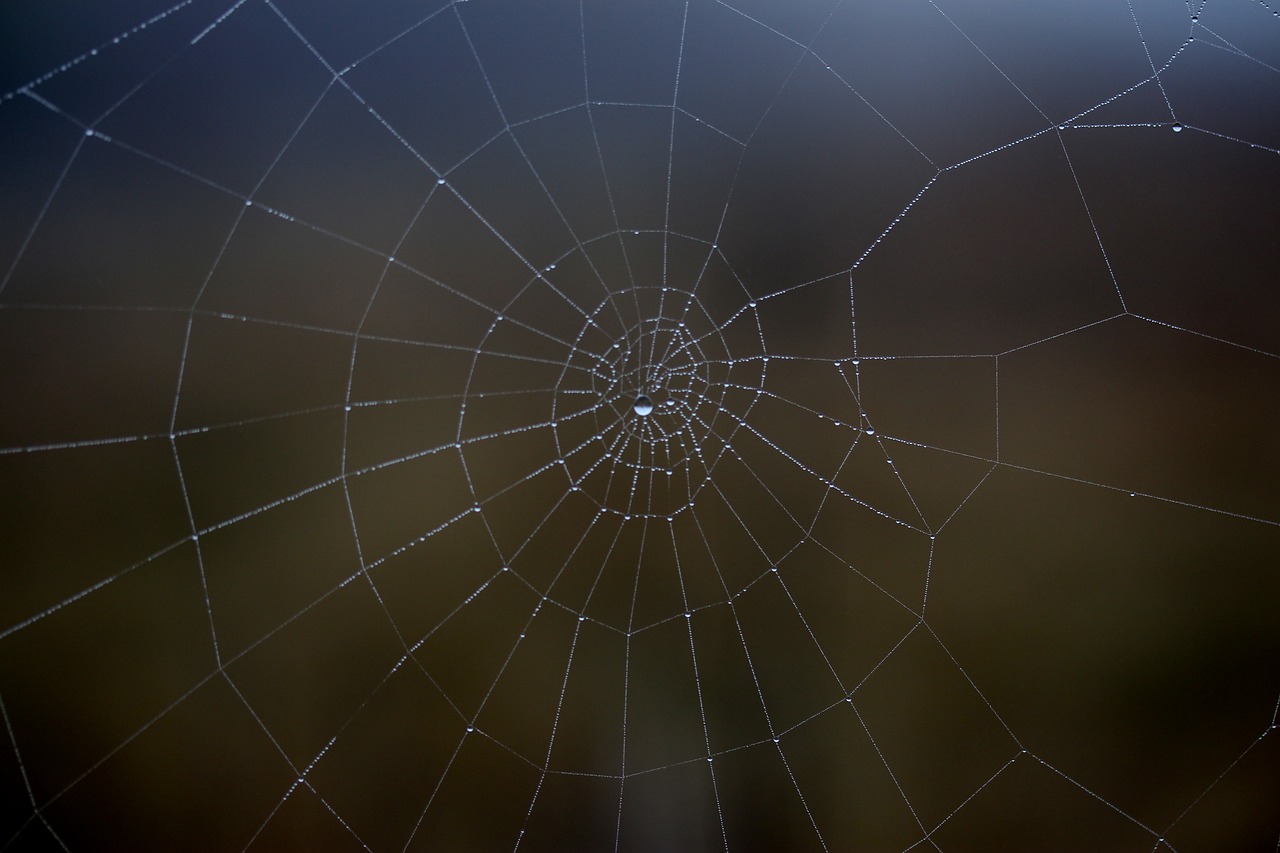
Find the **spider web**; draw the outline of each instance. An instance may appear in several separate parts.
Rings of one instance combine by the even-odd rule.
[[[0,476],[6,484],[0,648],[4,849],[180,849],[1272,850],[1280,847],[1276,758],[1280,312],[1274,281],[1280,223],[1280,20],[1262,1],[1100,3],[824,2],[339,2],[189,0],[59,10],[44,2],[11,5],[3,38]]]

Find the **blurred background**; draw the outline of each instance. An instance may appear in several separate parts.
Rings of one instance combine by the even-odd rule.
[[[14,1],[0,13],[0,702],[0,846],[4,849],[740,850],[1277,850],[1280,760],[1274,734],[1280,690],[1280,397],[1280,16],[1258,1],[966,2],[436,0],[59,3]]]

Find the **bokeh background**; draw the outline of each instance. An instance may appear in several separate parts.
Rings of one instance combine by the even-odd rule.
[[[1280,690],[1280,289],[1280,16],[1257,0],[1090,2],[459,1],[14,2],[0,12],[0,701],[0,844],[4,849],[743,850],[1276,850],[1280,842],[1280,761],[1274,734]],[[659,404],[647,417],[632,408],[641,392]]]

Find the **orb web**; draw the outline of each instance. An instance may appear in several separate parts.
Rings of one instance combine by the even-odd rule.
[[[373,9],[335,2],[195,0],[89,10],[72,23],[31,5],[13,13],[1,82],[0,477],[9,487],[0,581],[0,844],[5,848],[950,850],[989,846],[1208,850],[1276,847],[1276,496],[1280,309],[1272,284],[1280,179],[1278,16],[1263,2],[1005,6],[925,3],[405,3]]]

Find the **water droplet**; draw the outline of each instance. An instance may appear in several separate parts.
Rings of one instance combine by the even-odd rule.
[[[875,430],[871,427],[867,427],[864,432],[868,435],[873,435],[875,434]]]
[[[1175,122],[1172,126],[1172,130],[1176,133],[1180,133],[1183,129],[1183,124]]]
[[[652,402],[648,396],[641,394],[636,399],[634,405],[634,410],[637,415],[646,416],[652,412],[654,407]]]

